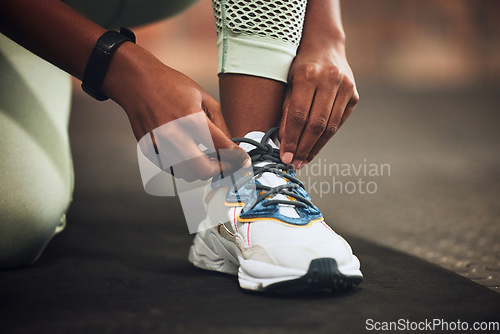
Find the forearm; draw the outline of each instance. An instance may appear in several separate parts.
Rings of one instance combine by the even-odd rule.
[[[69,7],[60,0],[1,0],[0,5],[0,32],[12,39],[34,53],[77,78],[82,79],[88,59],[97,40],[106,30]],[[149,67],[157,68],[163,66],[157,59],[144,49],[132,43],[124,43],[115,53],[102,85],[102,91],[111,98],[123,106],[124,101],[132,92],[126,91],[131,89],[131,82],[135,82],[148,76],[140,62],[148,62]]]
[[[345,41],[345,34],[342,23],[339,0],[308,0],[306,13],[302,36],[301,43],[299,49],[304,48],[308,48],[313,46],[320,45],[323,47],[344,47]]]
[[[0,5],[0,31],[7,36],[34,53],[74,76],[81,79],[89,56],[96,41],[105,29],[82,16],[59,0],[1,0]]]

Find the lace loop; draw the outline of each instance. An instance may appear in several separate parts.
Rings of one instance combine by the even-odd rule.
[[[305,188],[302,182],[288,172],[294,170],[293,165],[286,165],[280,160],[279,149],[273,147],[268,142],[270,138],[279,128],[272,128],[264,135],[260,142],[247,138],[241,137],[233,138],[232,141],[236,143],[244,142],[256,147],[248,152],[252,160],[253,174],[240,180],[234,187],[236,193],[244,184],[252,179],[257,179],[265,173],[273,173],[289,181],[285,184],[273,187],[260,184],[256,182],[255,186],[259,193],[263,191],[257,198],[253,205],[249,208],[250,210],[260,202],[268,198],[270,199],[264,205],[265,207],[276,204],[285,204],[305,208],[309,206],[313,207],[313,204],[307,199],[292,191],[299,188]],[[284,195],[295,200],[275,199],[271,199],[278,194]],[[260,162],[267,162],[267,164],[260,166],[255,165]]]

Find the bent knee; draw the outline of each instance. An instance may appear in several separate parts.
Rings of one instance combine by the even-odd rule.
[[[22,178],[12,177],[8,180],[0,179],[0,186],[7,191],[0,199],[0,269],[20,267],[29,265],[36,261],[52,237],[64,228],[65,222],[65,214],[71,200],[71,188],[61,182],[57,183],[58,178],[51,177],[52,173],[43,173],[44,177],[32,178],[29,184]],[[29,177],[30,173],[22,173],[26,175]]]
[[[24,210],[22,214],[14,212],[16,210],[5,210],[5,208],[0,208],[1,212],[0,231],[0,269],[19,268],[33,264],[39,257],[53,236],[62,230],[65,225],[65,214],[61,209],[53,212],[40,212],[34,208]]]

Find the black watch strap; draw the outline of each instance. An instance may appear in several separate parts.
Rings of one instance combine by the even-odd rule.
[[[135,34],[130,30],[126,28],[121,28],[119,32],[110,30],[103,34],[97,41],[93,49],[86,66],[81,86],[84,91],[92,97],[100,101],[104,101],[109,98],[101,92],[101,86],[106,74],[114,53],[120,45],[127,41],[136,42]]]

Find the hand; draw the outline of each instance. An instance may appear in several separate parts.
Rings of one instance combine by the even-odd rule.
[[[248,158],[247,154],[228,138],[229,133],[221,113],[220,104],[188,77],[166,66],[144,49],[132,43],[124,43],[116,52],[103,85],[104,92],[123,107],[128,116],[134,133],[138,141],[146,135],[154,134],[153,139],[154,148],[159,151],[160,157],[167,157],[169,162],[173,161],[182,164],[168,163],[164,170],[169,171],[171,165],[175,164],[174,168],[175,176],[191,181],[198,179],[205,180],[223,171],[233,170],[242,166]],[[232,154],[225,150],[222,162],[203,154],[199,146],[200,143],[210,148],[231,150]],[[207,117],[200,123],[197,117],[184,118],[181,122],[172,122],[189,115],[199,116],[202,111]],[[151,159],[153,146],[148,147],[140,145],[144,155]],[[203,131],[208,123],[209,134]]]
[[[281,149],[281,160],[287,164],[291,163],[297,168],[303,166],[313,159],[344,123],[354,110],[359,98],[352,71],[346,59],[343,41],[333,46],[302,44],[289,70],[288,86],[283,107],[283,114],[280,127]]]
[[[176,169],[187,177],[206,179],[222,171],[227,172],[245,162],[249,156],[228,138],[226,125],[222,117],[219,104],[194,82],[182,74],[164,65],[150,53],[134,43],[126,42],[119,47],[114,55],[102,86],[103,92],[122,106],[128,115],[135,136],[139,140],[155,129],[155,142],[168,143],[169,152],[161,152],[171,160],[188,162]],[[89,57],[97,39],[104,33],[104,29],[67,6],[64,2],[57,0],[34,1],[28,0],[1,0],[0,5],[0,32],[6,35],[41,57],[78,78],[82,78]],[[206,113],[202,123],[207,131],[199,131],[200,121],[188,126],[176,127],[168,133],[163,132],[157,128],[187,115]],[[211,153],[217,153],[214,160],[202,153],[198,145],[206,139],[204,146],[212,148]],[[222,153],[214,150],[230,149]],[[223,162],[218,161],[217,155],[223,158]],[[150,147],[154,151],[153,143]]]

